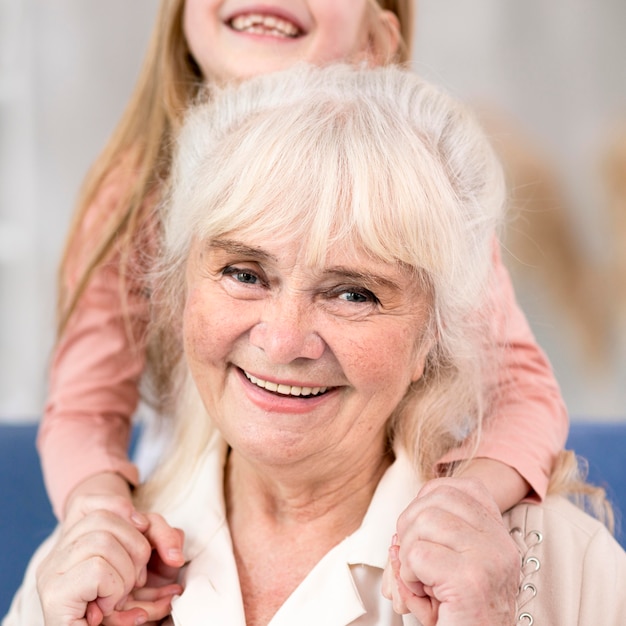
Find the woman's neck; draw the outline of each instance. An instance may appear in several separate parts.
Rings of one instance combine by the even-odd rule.
[[[232,451],[227,462],[225,477],[225,494],[227,514],[239,576],[247,625],[258,626],[266,625],[280,607],[326,553],[359,528],[380,479],[393,460],[391,453],[378,455],[347,466],[335,467],[333,472],[297,469],[273,468],[262,470],[251,465]]]
[[[358,528],[380,479],[393,460],[392,452],[373,454],[350,463],[343,462],[336,465],[307,463],[302,466],[276,467],[259,467],[250,463],[232,450],[228,458],[225,476],[225,497],[229,521],[235,521],[240,513],[248,524],[250,519],[263,520],[270,526],[284,529],[294,526],[314,524],[333,527],[332,519],[343,520],[346,526],[353,526],[352,530]]]

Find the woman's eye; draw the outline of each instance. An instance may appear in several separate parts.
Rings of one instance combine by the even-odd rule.
[[[260,281],[259,277],[254,273],[248,270],[242,269],[235,267],[230,266],[225,268],[222,272],[224,276],[228,276],[241,283],[246,284],[254,285],[259,283]]]
[[[348,302],[357,303],[374,303],[378,302],[376,296],[371,292],[367,290],[361,289],[363,290],[344,290],[341,294],[340,292],[339,298]]]

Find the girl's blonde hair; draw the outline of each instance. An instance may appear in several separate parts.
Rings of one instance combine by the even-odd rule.
[[[186,109],[196,98],[205,81],[187,45],[182,23],[184,0],[161,0],[155,24],[142,69],[127,108],[105,148],[86,176],[68,234],[59,271],[59,293],[57,306],[58,336],[62,335],[66,325],[96,268],[116,253],[120,256],[120,291],[123,302],[129,267],[141,273],[146,265],[138,249],[145,244],[146,217],[161,187],[169,175],[173,139]],[[397,55],[391,61],[405,62],[409,60],[413,21],[413,0],[372,0],[372,6],[395,13],[400,25],[401,40]],[[127,181],[119,191],[114,211],[105,215],[87,215],[99,193],[112,176],[116,182]]]
[[[492,244],[505,199],[502,171],[483,132],[465,107],[412,73],[393,66],[371,70],[339,65],[322,69],[304,65],[280,74],[255,78],[239,86],[210,90],[205,101],[190,112],[181,132],[168,195],[161,209],[164,227],[161,270],[154,281],[155,326],[162,357],[176,356],[166,367],[178,375],[174,392],[177,435],[174,441],[175,455],[161,473],[166,487],[171,477],[188,475],[181,467],[199,457],[213,434],[213,426],[200,401],[180,351],[180,330],[185,297],[185,270],[193,241],[211,240],[231,232],[283,236],[302,241],[309,263],[322,263],[329,248],[335,245],[359,246],[378,259],[407,267],[431,294],[432,302],[427,333],[431,347],[422,379],[410,387],[390,422],[389,436],[410,452],[422,476],[433,477],[435,462],[469,435],[479,435],[487,404],[485,374],[487,363],[497,361],[495,345],[489,339],[485,300],[492,269]],[[164,345],[161,336],[170,334],[175,343]]]

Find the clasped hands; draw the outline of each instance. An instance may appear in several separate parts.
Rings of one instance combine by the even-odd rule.
[[[117,626],[156,625],[169,614],[172,598],[183,591],[177,581],[179,569],[183,564],[183,532],[169,526],[162,516],[152,513],[140,513],[135,509],[129,496],[121,495],[86,495],[78,494],[71,499],[56,544],[37,569],[37,586],[47,626]]]
[[[396,613],[411,613],[425,626],[507,626],[514,623],[515,602],[519,580],[520,556],[503,523],[499,509],[483,485],[476,479],[444,478],[429,481],[398,519],[396,535],[389,550],[389,561],[383,577],[383,595],[392,601]],[[172,598],[183,590],[177,582],[178,570],[183,564],[181,531],[170,527],[159,514],[137,512],[128,498],[120,495],[76,496],[69,508],[57,543],[38,568],[37,583],[47,626],[133,626],[139,624],[155,625],[169,614]]]
[[[411,613],[425,626],[509,626],[515,623],[515,608],[520,576],[520,555],[503,523],[501,512],[480,480],[460,478],[440,478],[428,482],[399,518],[397,525],[397,534],[393,537],[389,551],[389,561],[383,577],[383,595],[393,602],[394,610],[399,614]]]

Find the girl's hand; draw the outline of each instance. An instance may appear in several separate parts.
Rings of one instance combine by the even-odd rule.
[[[86,516],[69,528],[64,528],[56,544],[37,570],[37,586],[46,622],[48,626],[87,625],[87,605],[95,601],[104,615],[112,615],[115,610],[126,598],[137,584],[143,585],[146,577],[142,563],[147,563],[152,548],[142,533],[118,516],[108,511],[97,511]]]
[[[174,596],[182,592],[181,585],[174,584],[155,588],[147,586],[140,589],[133,590],[120,611],[114,611],[112,615],[105,618],[97,603],[93,602],[88,605],[86,615],[87,625],[92,626],[97,626],[101,624],[105,626],[135,626],[140,623],[146,626],[156,626],[171,613],[171,602]]]
[[[446,478],[431,481],[425,485],[418,496],[399,517],[397,528],[398,532],[390,549],[390,565],[384,574],[383,594],[393,602],[396,613],[413,613],[424,626],[461,626],[506,625],[514,623],[515,603],[520,573],[520,556],[502,521],[498,507],[480,482],[472,479]]]
[[[134,507],[127,487],[127,494],[116,492],[103,493],[102,489],[92,494],[86,489],[75,491],[69,501],[60,539],[38,572],[38,586],[51,624],[97,624],[104,623],[108,626],[122,626],[159,620],[168,615],[171,597],[183,590],[176,583],[179,568],[183,565],[182,549],[183,539],[182,532],[172,528],[159,515],[139,513]],[[82,583],[81,571],[90,577]],[[71,605],[63,613],[62,608],[69,600]]]

